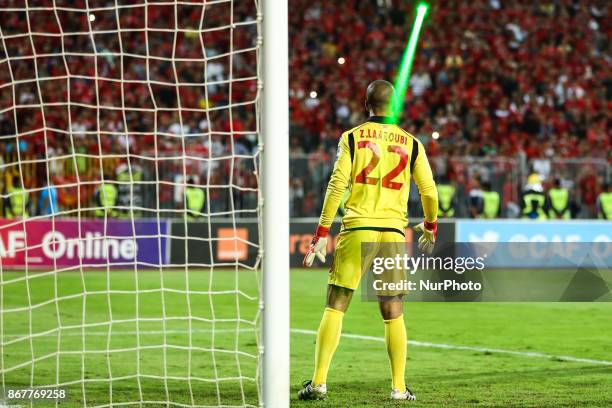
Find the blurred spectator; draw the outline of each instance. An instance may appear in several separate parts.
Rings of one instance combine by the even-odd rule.
[[[113,183],[110,183],[107,179],[101,183],[96,191],[95,195],[96,203],[99,208],[95,210],[96,217],[104,218],[109,217],[115,217],[119,214],[115,207],[117,203],[117,189]]]
[[[562,187],[560,178],[555,178],[553,187],[550,188],[548,192],[548,197],[550,205],[548,216],[551,219],[570,219],[570,201],[568,189]]]
[[[197,180],[193,177],[189,177],[187,180],[187,185],[185,191],[185,208],[188,212],[188,219],[194,219],[199,218],[203,216],[206,201],[205,194],[203,189],[197,186]]]
[[[439,208],[438,217],[443,218],[451,218],[456,216],[455,212],[456,210],[456,189],[454,183],[450,182],[445,178],[437,180],[437,185]]]
[[[472,180],[472,185],[471,189],[469,193],[469,201],[468,206],[469,210],[469,214],[471,218],[480,218],[483,212],[484,206],[484,194],[481,183],[480,176],[476,175]]]
[[[30,205],[29,194],[23,187],[21,181],[21,177],[17,176],[13,176],[11,185],[7,189],[8,196],[5,200],[5,214],[6,218],[27,218],[29,215],[29,209]]]
[[[482,211],[482,217],[490,219],[497,218],[501,215],[501,201],[499,193],[497,191],[493,191],[492,188],[491,183],[487,181],[482,183],[483,190],[482,195],[483,208]]]
[[[303,210],[304,190],[301,178],[292,178],[290,185],[289,195],[290,201],[290,214],[293,216],[303,216]]]
[[[549,203],[545,194],[544,193],[542,185],[539,179],[539,175],[532,174],[528,179],[528,182],[525,187],[521,199],[521,213],[523,218],[542,220],[547,219],[547,212],[549,208]]]
[[[598,214],[599,219],[612,220],[612,184],[608,183],[605,187],[604,192],[603,190],[599,195],[597,200]]]
[[[116,179],[119,183],[117,185],[117,204],[120,208],[117,213],[120,217],[127,218],[132,216],[139,217],[142,213],[141,209],[143,206],[143,172],[141,166],[134,164],[128,165],[124,163],[118,166],[116,170]]]
[[[52,183],[48,183],[44,189],[40,192],[38,204],[38,215],[50,215],[57,214],[58,211],[57,190]]]
[[[420,97],[432,86],[432,82],[429,73],[423,70],[419,70],[412,75],[410,79],[410,86],[412,94],[416,97]]]

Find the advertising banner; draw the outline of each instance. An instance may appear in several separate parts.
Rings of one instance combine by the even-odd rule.
[[[459,220],[456,229],[458,243],[480,243],[479,248],[488,253],[488,263],[489,267],[506,268],[556,268],[599,267],[612,263],[612,223],[605,221],[545,221],[513,220],[497,221]]]
[[[258,225],[256,219],[238,219],[235,225],[229,220],[216,220],[210,223],[198,221],[187,223],[187,234],[185,234],[185,225],[183,221],[172,221],[171,232],[172,237],[170,245],[171,251],[170,265],[181,265],[187,264],[205,267],[213,263],[218,266],[231,265],[238,263],[247,266],[253,266],[256,261],[258,250]],[[293,218],[290,223],[290,235],[288,245],[291,267],[301,267],[303,258],[307,250],[318,222],[318,218]],[[438,232],[438,240],[442,242],[453,242],[455,234],[454,222],[440,222]],[[330,229],[328,243],[328,254],[332,255],[340,229],[340,222],[335,222]],[[412,242],[412,229],[408,227],[405,231],[407,242]],[[330,267],[333,256],[327,256],[325,266],[317,262],[318,267]]]
[[[59,219],[53,224],[51,220],[28,220],[0,219],[0,265],[5,268],[22,268],[26,266],[33,268],[47,268],[77,266],[99,266],[109,264],[116,267],[133,265],[135,261],[142,267],[164,265],[182,266],[186,264],[202,267],[241,264],[248,267],[255,266],[259,249],[258,219],[241,219],[234,223],[229,220],[216,220],[210,223],[201,221],[189,221],[186,232],[183,220],[162,220],[158,226],[157,220],[107,220],[106,227],[103,220],[89,220]],[[291,220],[288,246],[291,267],[300,267],[318,220],[313,218]],[[455,235],[454,222],[444,222],[439,224],[438,237],[439,242],[452,242]],[[330,231],[328,254],[333,253],[341,224],[336,221]],[[412,228],[405,228],[406,242],[412,242]],[[329,267],[333,256],[328,256],[326,264],[319,267]]]
[[[612,242],[612,224],[608,221],[544,221],[522,220],[490,220],[485,221],[479,220],[459,220],[456,224],[456,242],[463,242],[579,242],[583,243]]]
[[[26,266],[34,268],[48,268],[74,266],[97,266],[109,264],[118,267],[137,263],[141,266],[155,266],[166,263],[168,255],[166,247],[167,222],[163,221],[158,224],[156,220],[108,220],[105,224],[103,220],[58,220],[28,220],[0,219],[0,261],[3,268],[21,268]]]
[[[216,220],[210,223],[202,221],[192,221],[186,224],[181,220],[171,220],[170,261],[171,266],[183,267],[186,263],[192,266],[205,268],[213,265],[221,267],[240,264],[250,268],[254,267],[257,261],[259,239],[258,234],[258,223],[256,219],[240,219],[234,223],[230,220]]]

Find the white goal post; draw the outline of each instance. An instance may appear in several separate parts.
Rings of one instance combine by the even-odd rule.
[[[289,318],[289,220],[289,160],[288,57],[288,0],[264,0],[263,51],[264,90],[263,125],[264,142],[263,155],[263,187],[264,197],[263,212],[264,230],[263,285],[264,312],[263,327],[264,349],[263,372],[263,393],[265,406],[280,408],[289,406],[290,371],[289,358],[290,353],[289,346],[290,323]]]

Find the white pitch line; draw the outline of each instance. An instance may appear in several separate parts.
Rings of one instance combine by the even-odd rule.
[[[574,362],[601,365],[612,366],[612,361],[590,359],[570,356],[554,355],[537,352],[518,351],[502,349],[456,345],[408,340],[408,344],[412,346],[453,350],[476,351],[474,352],[501,354],[520,356],[525,357],[549,359],[570,362]],[[165,331],[161,330],[139,331],[141,332],[113,330],[112,335],[134,335],[138,334],[143,335],[176,334],[185,334],[188,330],[174,330],[170,329]],[[248,329],[242,328],[240,329],[193,329],[191,333],[210,333],[214,332],[221,333],[253,332],[256,328]],[[380,337],[347,333],[343,333],[342,337],[352,339],[379,342],[384,343],[385,339]],[[85,336],[108,336],[109,331],[85,331]],[[315,330],[295,329],[291,329],[292,333],[314,335],[318,334]],[[60,334],[62,337],[66,336],[71,337],[82,336],[81,329],[74,329],[74,331]],[[29,334],[22,334],[20,335],[4,335],[5,338],[28,338]],[[45,334],[47,336],[56,336],[57,332]],[[37,337],[35,332],[32,337]]]
[[[507,350],[503,349],[485,348],[455,345],[408,340],[408,344],[413,346],[435,348],[453,350],[464,350],[489,353],[513,355],[526,357],[552,359],[570,362],[577,362],[601,365],[612,366],[612,361],[590,359],[568,356],[552,355],[543,353]],[[343,333],[342,337],[354,339],[381,342],[385,342],[384,338],[380,337]],[[318,333],[314,330],[292,329],[290,330],[295,333],[316,335]]]

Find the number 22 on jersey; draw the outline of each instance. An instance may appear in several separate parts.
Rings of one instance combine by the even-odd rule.
[[[369,149],[372,154],[370,161],[357,175],[355,178],[355,183],[375,185],[379,182],[380,178],[368,176],[379,164],[381,158],[381,154],[379,145],[372,141],[362,140],[357,143],[357,149]],[[405,168],[408,162],[408,154],[402,147],[395,145],[387,145],[387,153],[395,154],[399,156],[399,163],[381,179],[381,187],[396,190],[400,190],[403,184],[394,180]]]

